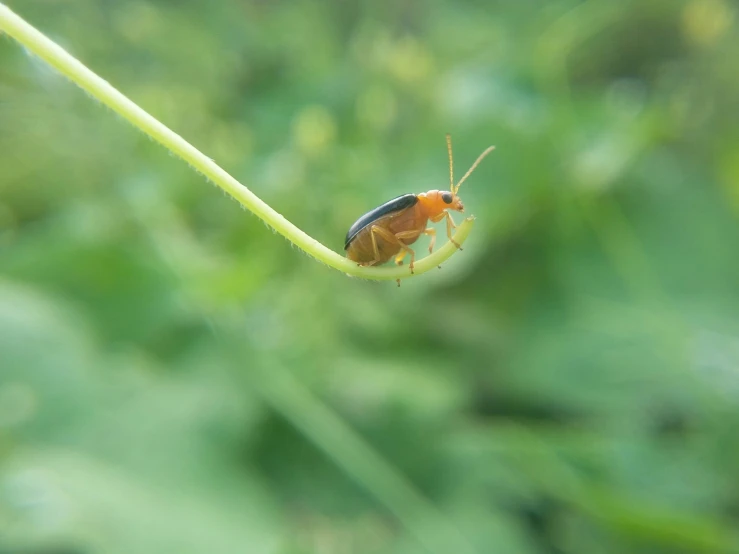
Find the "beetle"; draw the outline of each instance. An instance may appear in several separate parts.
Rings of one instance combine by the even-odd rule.
[[[423,234],[430,236],[429,253],[433,251],[436,238],[436,230],[426,226],[429,220],[436,223],[446,218],[447,236],[451,242],[461,249],[460,245],[452,239],[452,229],[457,228],[448,210],[463,212],[464,206],[457,193],[461,185],[481,162],[495,147],[491,145],[481,154],[456,186],[454,185],[452,148],[451,137],[447,133],[446,138],[450,172],[450,191],[433,190],[418,194],[405,194],[397,197],[363,215],[350,227],[345,239],[346,257],[362,266],[370,266],[384,263],[394,256],[396,265],[402,265],[405,257],[410,254],[409,270],[413,273],[415,257],[415,251],[409,247]]]

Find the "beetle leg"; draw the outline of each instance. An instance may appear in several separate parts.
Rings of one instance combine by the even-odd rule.
[[[363,265],[371,266],[379,262],[380,258],[381,259],[377,242],[375,234],[375,230],[378,229],[376,226],[372,226],[370,230],[370,236],[373,249],[374,256],[375,256],[374,260],[370,261]]]
[[[427,228],[422,232],[425,234],[431,236],[431,239],[429,245],[429,254],[432,254],[436,239],[436,230],[432,228]]]
[[[401,250],[401,251],[395,258],[395,264],[399,266],[403,264],[403,261],[407,254],[405,251]]]
[[[377,234],[387,241],[398,245],[402,251],[411,256],[411,260],[409,266],[412,274],[413,271],[415,256],[415,252],[400,240],[401,239],[412,238],[418,236],[418,232],[414,231],[407,231],[393,234],[385,228],[373,225],[370,230],[372,237],[376,258],[375,263],[380,260],[379,252],[374,235]]]
[[[429,219],[433,222],[437,223],[446,218],[447,235],[450,241],[458,248],[462,250],[461,245],[455,241],[452,237],[452,229],[456,229],[456,225],[453,220],[450,214],[446,209],[438,215]]]
[[[450,241],[460,250],[462,250],[461,245],[455,241],[452,237],[452,229],[455,228],[456,230],[456,226],[449,212],[448,211],[444,211],[447,221],[447,234]]]
[[[411,260],[409,266],[413,274],[413,266],[415,258],[415,252],[403,243],[401,239],[416,239],[420,236],[421,232],[413,230],[415,231],[403,231],[395,234],[396,239],[401,243],[403,250],[409,252],[411,256]]]
[[[400,242],[403,240],[412,239],[416,239],[420,236],[421,232],[417,231],[402,231],[395,234],[395,238]]]

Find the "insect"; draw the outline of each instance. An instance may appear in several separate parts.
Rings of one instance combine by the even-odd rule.
[[[461,185],[481,162],[495,147],[491,146],[481,154],[455,187],[454,183],[452,146],[451,137],[447,133],[446,138],[449,159],[450,179],[450,191],[433,190],[418,194],[406,194],[393,199],[360,217],[350,228],[345,238],[345,249],[347,257],[360,265],[367,266],[382,264],[394,256],[396,265],[402,265],[405,257],[410,254],[409,270],[413,273],[415,257],[415,251],[409,247],[423,234],[430,236],[429,253],[433,251],[436,238],[436,230],[426,226],[429,220],[436,223],[446,218],[446,226],[448,239],[461,249],[460,245],[453,240],[452,231],[456,226],[448,210],[463,212],[464,206],[457,193]]]

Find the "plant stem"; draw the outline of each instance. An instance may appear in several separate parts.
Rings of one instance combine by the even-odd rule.
[[[66,51],[0,2],[0,29],[65,76],[96,99],[113,110],[178,157],[182,159],[238,201],[276,231],[315,259],[346,274],[366,279],[379,280],[403,279],[429,271],[448,259],[457,249],[450,241],[433,254],[415,262],[415,273],[411,274],[408,267],[362,267],[331,250],[291,223],[187,141],[153,117]],[[474,217],[469,217],[462,222],[453,238],[459,244],[464,242],[472,228]]]

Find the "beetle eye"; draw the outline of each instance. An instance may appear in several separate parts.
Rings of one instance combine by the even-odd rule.
[[[453,197],[451,193],[449,192],[443,192],[441,196],[444,203],[448,204],[452,204]]]

